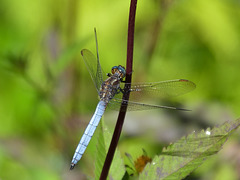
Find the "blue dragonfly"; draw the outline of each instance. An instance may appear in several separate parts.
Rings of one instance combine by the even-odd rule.
[[[89,143],[94,133],[107,106],[111,109],[119,110],[122,102],[122,95],[127,91],[123,88],[125,84],[123,80],[126,74],[126,70],[122,65],[112,67],[111,73],[106,74],[107,79],[103,82],[103,72],[99,60],[98,51],[97,54],[97,59],[88,49],[83,49],[81,52],[83,59],[92,79],[98,93],[100,100],[92,117],[77,147],[74,155],[72,160],[70,169],[72,170],[81,158]],[[130,94],[130,98],[127,102],[122,104],[128,105],[127,110],[134,111],[138,110],[155,109],[164,108],[162,109],[183,110],[187,110],[179,108],[166,106],[145,104],[137,101],[146,94],[147,95],[156,95],[161,98],[166,98],[181,95],[191,91],[197,86],[192,82],[188,80],[182,79],[178,79],[176,80],[171,80],[158,82],[144,83],[134,83],[128,84]]]

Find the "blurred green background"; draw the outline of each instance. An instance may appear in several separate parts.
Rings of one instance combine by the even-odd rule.
[[[121,64],[125,66],[126,54],[128,13],[130,0],[91,0],[87,1],[69,0],[41,0],[36,1],[24,0],[1,0],[0,5],[0,180],[20,179],[24,180],[39,179],[86,179],[93,175],[96,137],[94,137],[79,164],[73,171],[69,171],[70,162],[78,142],[95,109],[98,100],[96,91],[80,55],[81,49],[86,48],[96,54],[93,28],[97,28],[101,64],[105,72],[109,72],[112,66]],[[122,135],[119,144],[119,148],[127,163],[124,153],[128,152],[135,159],[140,156],[144,147],[150,157],[160,153],[163,147],[192,132],[217,125],[229,120],[238,119],[240,112],[240,20],[240,2],[236,0],[139,0],[137,10],[135,36],[133,82],[150,82],[182,78],[195,82],[197,86],[196,90],[183,96],[175,98],[167,102],[156,101],[151,103],[184,107],[193,110],[189,112],[178,112],[159,110],[127,113]],[[238,131],[227,143],[219,154],[211,158],[186,179],[240,179],[240,144]],[[117,118],[117,112],[107,111],[104,119],[109,129],[113,129]]]

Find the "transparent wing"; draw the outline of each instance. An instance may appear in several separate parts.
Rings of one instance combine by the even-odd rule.
[[[99,92],[100,87],[103,81],[103,77],[102,74],[103,74],[99,60],[100,59],[96,59],[96,58],[89,50],[85,49],[84,48],[81,52],[81,54],[85,63],[85,65],[86,65],[91,77],[98,92]]]
[[[136,102],[130,101],[126,101],[125,105],[122,105],[125,106],[127,105],[128,107],[127,106],[127,111],[139,111],[144,110],[157,109],[161,108],[163,109],[180,110],[189,111],[189,110],[181,108],[172,107],[168,106],[154,105],[147,104]],[[116,110],[120,110],[121,102],[122,104],[122,99],[113,98],[108,104],[109,109]],[[126,104],[128,103],[128,105]]]
[[[139,101],[145,96],[149,98],[150,97],[157,97],[158,99],[162,99],[177,96],[182,95],[191,91],[195,89],[196,85],[192,82],[188,80],[182,79],[176,79],[178,80],[173,80],[157,82],[147,83],[132,83],[130,86],[130,97],[128,103],[128,110],[131,111],[144,110],[160,108],[168,109],[183,110],[187,110],[185,109],[158,105],[153,105],[141,103],[137,102]],[[122,93],[117,93],[114,97],[109,103],[109,107],[110,109],[119,110],[122,100]]]
[[[192,82],[188,80],[182,79],[179,79],[175,80],[171,80],[158,82],[144,83],[135,83],[129,84],[130,88],[130,101],[139,101],[139,100],[144,98],[145,97],[149,98],[150,97],[161,99],[182,95],[191,91],[195,89],[196,85]],[[116,96],[114,97],[121,99],[121,94],[116,94]],[[124,85],[124,83],[123,82],[122,89]]]

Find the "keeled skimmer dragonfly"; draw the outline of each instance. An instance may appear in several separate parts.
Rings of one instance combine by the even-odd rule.
[[[103,79],[101,66],[98,58],[97,59],[89,50],[85,49],[81,51],[81,54],[97,90],[100,100],[98,104],[94,114],[91,119],[77,147],[74,155],[72,160],[70,169],[73,169],[74,167],[81,158],[92,137],[107,106],[113,109],[119,109],[122,102],[122,94],[124,93],[124,89],[121,88],[121,84],[127,84],[122,82],[125,76],[126,72],[124,67],[120,65],[112,67],[112,74],[108,73],[108,77],[104,82]],[[136,101],[130,101],[133,100],[137,100],[145,94],[157,95],[159,97],[169,97],[181,95],[193,90],[196,86],[193,82],[183,79],[178,79],[176,80],[172,80],[159,82],[145,83],[133,83],[129,84],[130,100],[126,103],[128,107],[127,110],[143,110],[147,109],[160,108],[178,110],[186,110],[178,108],[165,106],[144,104]],[[97,52],[97,58],[98,54]]]

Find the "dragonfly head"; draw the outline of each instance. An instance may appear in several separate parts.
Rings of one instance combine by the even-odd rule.
[[[123,78],[124,78],[126,74],[126,70],[125,69],[123,66],[119,65],[120,66],[116,66],[112,67],[112,74],[118,73],[122,79]]]

